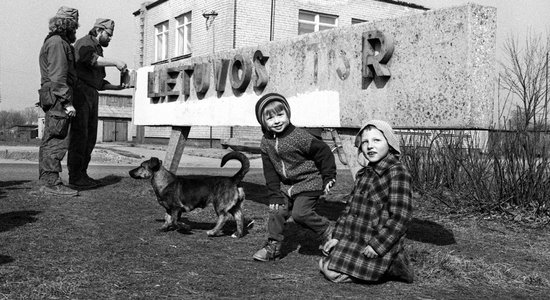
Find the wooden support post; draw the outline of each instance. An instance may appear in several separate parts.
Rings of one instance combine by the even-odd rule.
[[[171,134],[167,151],[166,151],[164,163],[165,167],[172,173],[176,174],[183,152],[186,140],[187,140],[190,130],[191,126],[185,126],[181,127],[177,126],[172,126]]]
[[[355,141],[355,136],[358,129],[336,129],[338,134],[339,135],[343,150],[347,158],[347,165],[354,179],[356,174],[362,167],[358,162],[357,157],[357,149],[354,145]]]

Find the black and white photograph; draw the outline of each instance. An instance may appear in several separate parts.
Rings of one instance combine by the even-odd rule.
[[[550,288],[550,121],[549,115],[550,53],[550,2],[541,0],[98,0],[0,0],[0,229],[0,300],[45,299],[548,299]]]

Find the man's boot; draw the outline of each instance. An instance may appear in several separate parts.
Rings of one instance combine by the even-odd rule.
[[[40,187],[40,192],[47,195],[63,196],[74,197],[79,195],[79,192],[68,187],[62,184],[57,184],[55,185],[44,185]]]

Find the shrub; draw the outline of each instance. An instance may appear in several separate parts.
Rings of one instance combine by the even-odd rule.
[[[518,209],[538,216],[549,215],[550,183],[550,176],[547,132],[539,132],[523,130],[509,131],[500,131],[492,130],[484,141],[479,141],[480,137],[466,131],[434,131],[429,135],[411,135],[403,134],[403,161],[411,172],[413,179],[413,186],[419,192],[440,200],[454,208],[468,208],[483,212],[509,212],[513,209]]]

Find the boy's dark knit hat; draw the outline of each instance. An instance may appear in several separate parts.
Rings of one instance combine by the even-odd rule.
[[[356,136],[355,143],[355,147],[359,148],[361,144],[361,135],[364,129],[368,126],[373,126],[382,132],[385,137],[387,141],[389,146],[395,150],[399,154],[401,154],[399,146],[399,142],[390,124],[384,121],[380,120],[371,120],[364,124],[363,126],[359,131]]]
[[[290,108],[288,103],[284,96],[281,95],[277,93],[268,93],[260,98],[256,104],[255,109],[256,117],[258,122],[262,125],[263,125],[262,118],[262,112],[266,105],[271,102],[275,101],[279,101],[280,102],[285,106],[286,110],[288,113],[288,117],[290,120]]]

